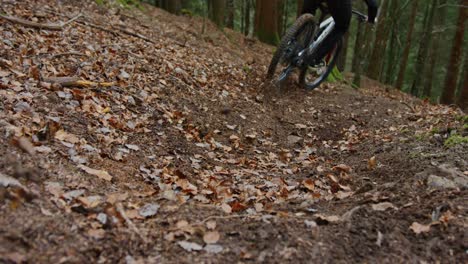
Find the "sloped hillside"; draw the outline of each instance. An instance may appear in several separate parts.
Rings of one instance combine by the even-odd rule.
[[[0,87],[0,259],[8,263],[92,262],[113,263],[176,263],[263,262],[267,263],[304,262],[461,262],[466,259],[467,191],[468,181],[467,116],[455,108],[431,105],[385,88],[369,80],[360,91],[339,83],[329,83],[312,92],[303,91],[293,83],[284,91],[277,91],[263,79],[273,48],[228,30],[222,32],[208,22],[196,17],[178,17],[146,5],[143,11],[101,7],[90,1],[14,1],[0,1]]]

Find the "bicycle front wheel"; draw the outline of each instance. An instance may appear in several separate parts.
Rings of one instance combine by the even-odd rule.
[[[315,22],[314,17],[310,14],[304,14],[297,19],[293,26],[290,27],[287,32],[282,39],[270,63],[267,74],[267,79],[271,79],[277,75],[282,73],[284,69],[278,69],[283,67],[277,67],[281,65],[285,67],[289,67],[289,65],[294,59],[297,55],[298,52],[306,48],[311,40],[314,33],[315,27]],[[278,74],[278,70],[280,71]]]
[[[301,69],[301,72],[299,77],[300,83],[303,87],[309,90],[312,90],[318,87],[321,83],[325,81],[336,65],[337,59],[342,48],[342,40],[339,40],[335,45],[335,46],[320,62],[315,65],[308,65]]]

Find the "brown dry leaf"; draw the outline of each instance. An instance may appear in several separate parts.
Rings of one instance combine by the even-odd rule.
[[[371,170],[375,169],[377,165],[376,157],[374,156],[372,157],[368,160],[368,169]]]
[[[304,187],[310,191],[314,191],[315,189],[315,185],[314,181],[311,180],[311,179],[307,179],[302,182],[302,183]]]
[[[20,149],[21,149],[25,152],[31,155],[35,155],[36,153],[34,146],[29,139],[29,138],[24,137],[20,137],[17,141],[17,144]]]
[[[87,208],[94,208],[101,204],[104,200],[103,197],[99,196],[90,196],[86,197],[78,197],[77,199],[81,204]]]
[[[423,225],[416,222],[413,222],[410,228],[414,233],[418,234],[422,233],[426,233],[430,231],[430,229],[431,225]]]
[[[219,232],[215,231],[210,231],[212,232],[207,232],[203,237],[204,242],[207,244],[214,244],[218,242],[220,238],[220,236]]]
[[[79,143],[80,139],[77,136],[67,132],[63,130],[58,130],[55,134],[55,138],[61,141],[63,141],[74,144]]]
[[[241,203],[236,201],[236,202],[231,203],[231,206],[230,204],[232,211],[233,212],[238,212],[243,211],[248,208],[247,207],[247,206]]]
[[[111,204],[116,204],[114,203],[125,201],[128,197],[129,196],[128,193],[114,193],[107,195],[107,202]]]
[[[332,168],[335,170],[340,171],[347,173],[350,173],[352,170],[353,169],[349,166],[345,164],[340,164]]]
[[[344,191],[338,191],[335,195],[335,197],[341,200],[342,199],[344,199],[350,197],[354,194],[354,192],[348,191],[342,192]]]
[[[104,238],[105,234],[106,233],[104,229],[102,229],[98,228],[100,229],[91,229],[87,231],[87,235],[90,237],[98,240]]]
[[[206,226],[209,230],[213,230],[215,229],[217,225],[216,221],[212,220],[207,222],[206,221]]]
[[[325,215],[320,214],[316,214],[316,220],[317,224],[321,225],[328,224],[335,224],[341,221],[341,217],[334,215],[327,216]]]
[[[229,214],[233,213],[232,212],[232,210],[231,206],[228,206],[230,205],[224,203],[224,204],[221,205],[222,210],[226,213]]]
[[[111,181],[112,180],[112,176],[106,171],[102,170],[99,170],[93,169],[83,165],[78,165],[78,167],[87,173],[98,177],[99,178],[107,181]]]
[[[398,208],[391,203],[389,202],[385,202],[377,204],[372,204],[372,209],[375,211],[385,211],[390,208],[393,209],[397,210]]]

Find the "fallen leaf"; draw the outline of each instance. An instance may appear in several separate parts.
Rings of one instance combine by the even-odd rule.
[[[345,164],[342,164],[338,165],[332,168],[335,170],[344,172],[349,173],[352,171],[351,167]]]
[[[314,191],[315,189],[315,185],[314,181],[311,180],[311,179],[307,179],[302,182],[302,183],[306,189],[308,189],[310,191]]]
[[[209,244],[210,245],[206,245],[204,249],[207,253],[216,254],[221,253],[223,251],[223,247],[221,245],[217,245]]]
[[[87,231],[87,235],[90,237],[98,240],[104,238],[105,234],[106,233],[104,229],[98,228],[100,229],[91,229]]]
[[[68,142],[74,144],[79,143],[80,139],[77,136],[67,132],[63,130],[58,130],[55,134],[55,138],[61,141],[63,141]]]
[[[102,170],[99,170],[93,169],[83,165],[78,165],[78,167],[87,173],[98,177],[99,178],[107,181],[111,181],[112,180],[112,176],[106,171]]]
[[[29,139],[29,138],[24,137],[20,137],[17,142],[19,148],[25,152],[31,155],[35,155],[36,153],[35,149],[33,145]]]
[[[372,204],[372,209],[375,211],[385,211],[390,208],[393,209],[397,210],[398,208],[391,203],[389,202],[385,202],[377,204]]]
[[[431,225],[423,225],[416,222],[413,222],[410,228],[414,233],[418,234],[422,233],[426,233],[430,231],[430,229]]]
[[[216,221],[212,220],[207,222],[206,221],[206,226],[209,230],[213,230],[215,229],[217,225]]]
[[[222,210],[226,213],[229,214],[233,213],[232,212],[232,210],[231,206],[228,206],[230,205],[224,203],[224,204],[221,205]]]
[[[146,205],[142,207],[139,211],[139,214],[143,217],[147,218],[156,215],[160,207],[158,204],[146,204]]]
[[[1,173],[0,174],[0,185],[4,187],[8,187],[12,186],[24,188],[24,186],[17,180],[16,179]]]
[[[207,244],[214,244],[218,242],[220,238],[220,236],[219,232],[215,231],[210,231],[212,232],[207,232],[203,237],[204,242]]]
[[[339,216],[333,215],[328,216],[320,214],[316,214],[316,222],[318,225],[331,224],[337,223],[341,221],[341,219]]]
[[[376,157],[374,156],[372,157],[368,160],[368,169],[371,170],[375,169],[377,165]]]
[[[183,241],[179,241],[177,244],[185,250],[189,252],[195,251],[199,251],[203,249],[203,247],[202,246],[198,244],[193,242]]]
[[[76,200],[79,202],[84,206],[87,208],[94,208],[101,204],[104,200],[103,197],[99,196],[89,196],[87,197],[80,197]]]

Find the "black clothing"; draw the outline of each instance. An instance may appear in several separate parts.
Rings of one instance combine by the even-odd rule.
[[[352,0],[305,0],[302,11],[302,14],[307,13],[315,14],[318,8],[323,4],[327,4],[327,10],[333,18],[336,24],[333,30],[323,41],[316,51],[317,56],[314,56],[316,60],[324,57],[344,35],[348,31],[352,14]],[[364,0],[368,6],[368,16],[369,22],[374,23],[378,10],[378,6],[375,0]]]

